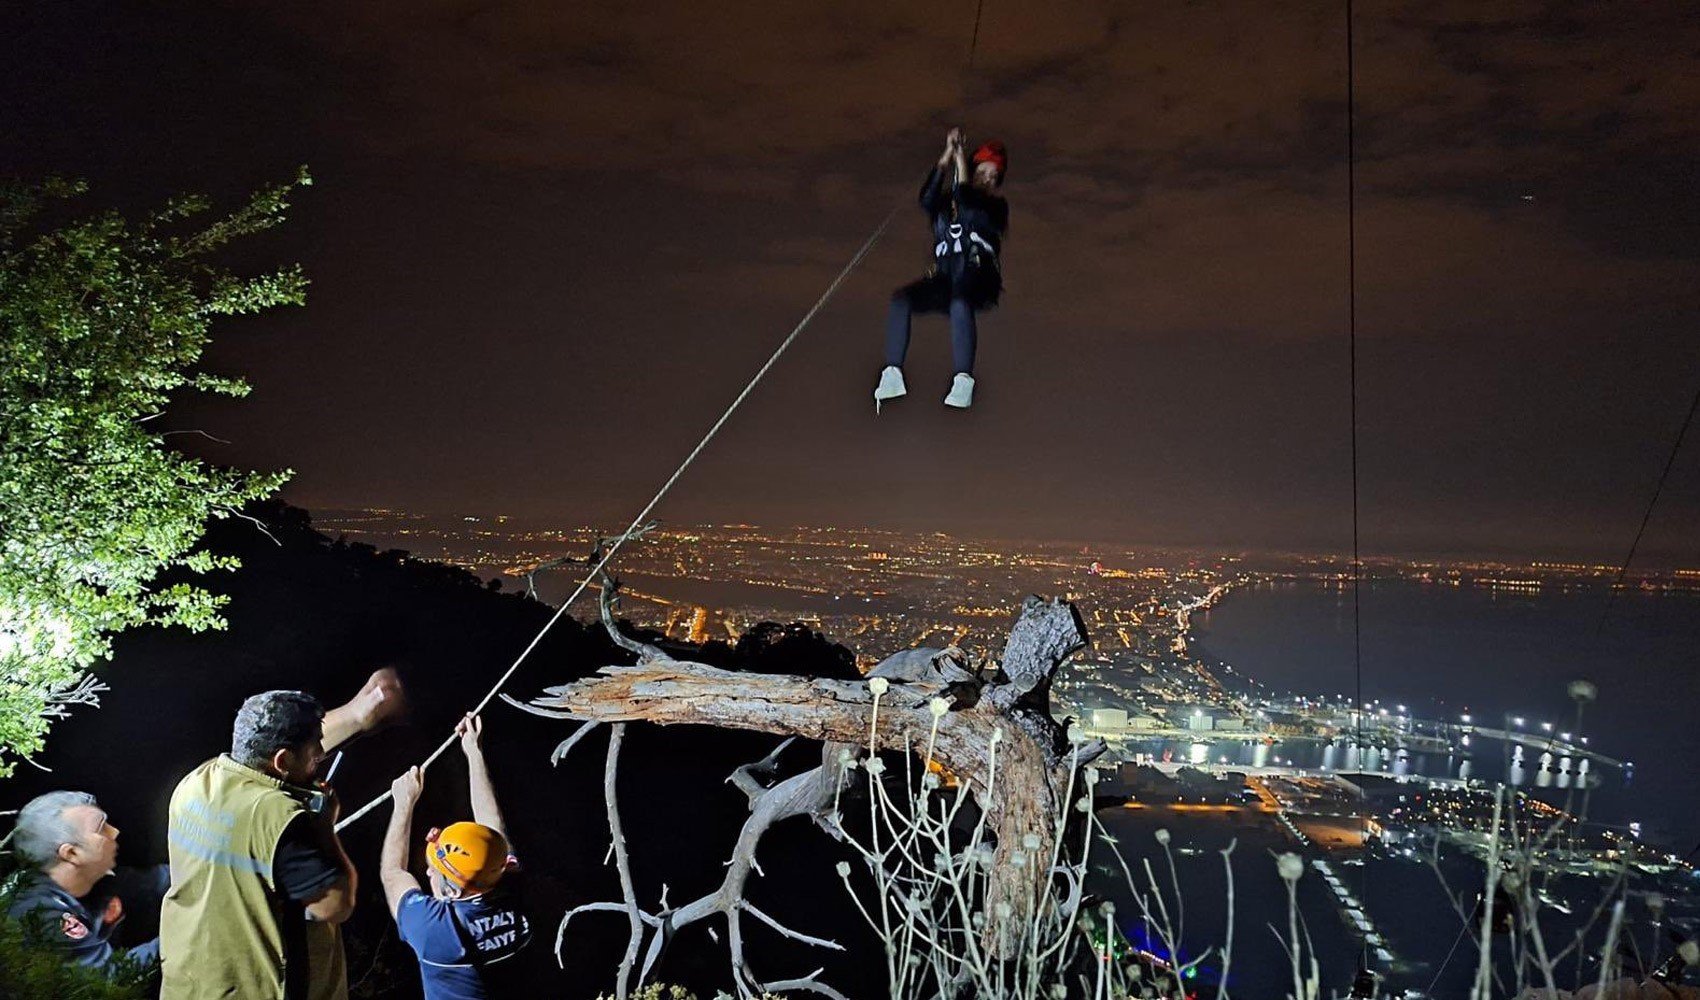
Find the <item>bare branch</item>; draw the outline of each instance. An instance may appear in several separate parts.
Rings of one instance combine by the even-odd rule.
[[[555,946],[555,950],[558,966],[564,968],[563,946],[567,927],[572,918],[581,913],[604,911],[626,912],[626,905],[622,902],[605,902],[585,903],[567,912],[558,925]],[[658,926],[661,922],[660,918],[644,912],[641,919],[653,926]]]
[[[1073,743],[1049,710],[1049,681],[1065,659],[1087,642],[1077,611],[1068,602],[1026,599],[1005,647],[1001,670],[974,664],[959,648],[905,650],[885,659],[863,681],[736,672],[680,659],[619,632],[614,615],[618,585],[604,572],[600,617],[612,641],[638,657],[637,664],[603,666],[595,675],[549,688],[526,707],[538,714],[587,722],[709,725],[819,740],[824,744],[820,766],[768,786],[789,739],[760,760],[736,769],[728,779],[749,801],[750,810],[717,890],[659,915],[635,986],[641,989],[675,931],[718,914],[727,920],[728,954],[738,995],[751,998],[760,989],[801,989],[837,998],[840,994],[810,977],[762,985],[746,961],[741,919],[745,911],[790,939],[836,949],[837,943],[789,930],[748,902],[744,893],[761,839],[774,822],[805,815],[837,838],[848,836],[835,815],[849,762],[870,750],[899,750],[948,771],[981,805],[976,831],[994,842],[979,875],[985,911],[1009,915],[986,923],[984,943],[965,947],[994,961],[1017,958],[1014,948],[1036,907],[1056,907],[1051,881],[1073,782],[1080,766],[1104,752],[1103,742]],[[633,939],[621,968],[621,997],[643,932],[621,860],[625,907],[632,923]],[[918,832],[911,829],[889,847],[914,863]],[[623,850],[612,794],[612,756],[606,782],[617,861]],[[878,786],[875,758],[867,767],[879,808],[891,807]],[[1081,888],[1070,880],[1066,898],[1078,907]],[[557,757],[584,733],[583,728],[557,750]],[[905,922],[907,935],[926,932]],[[903,891],[925,890],[920,882]]]
[[[585,723],[569,737],[560,743],[551,754],[550,760],[552,765],[557,766],[577,744],[592,730],[596,727],[597,723]]]
[[[794,736],[783,741],[763,759],[754,763],[740,766],[726,780],[744,793],[753,807],[757,799],[768,790],[767,786],[761,783],[762,778],[770,776],[776,772],[778,759],[789,746],[796,741]]]
[[[554,719],[572,721],[577,717],[569,712],[549,710],[516,699],[504,693],[499,693],[499,697],[505,702],[515,708],[539,716]]]
[[[617,800],[616,785],[618,759],[625,729],[624,724],[615,724],[612,729],[606,760],[604,780],[604,792],[613,847],[623,896],[629,920],[630,934],[627,949],[619,967],[617,982],[617,1000],[626,1000],[631,972],[642,944],[644,932],[640,909],[637,902]]]
[[[821,970],[817,970],[806,977],[762,984],[761,988],[764,993],[782,994],[788,991],[799,990],[821,994],[835,1000],[849,1000],[844,994],[816,980]]]
[[[235,508],[227,506],[217,508],[230,516],[250,522],[264,535],[281,548],[283,543],[276,538],[262,521]]]
[[[201,436],[220,444],[229,444],[233,443],[225,439],[219,438],[203,430],[195,429],[188,430],[179,430],[164,432],[158,436],[162,438],[183,434],[192,434]]]
[[[787,928],[774,919],[746,901],[740,901],[739,906],[786,937],[808,944],[840,951],[845,951],[843,946],[832,940],[813,937]]]

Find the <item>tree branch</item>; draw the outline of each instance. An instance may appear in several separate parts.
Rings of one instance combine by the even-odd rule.
[[[820,766],[766,787],[790,739],[759,761],[739,768],[727,779],[749,799],[750,811],[718,889],[660,917],[636,984],[641,989],[674,931],[718,913],[727,919],[729,955],[739,996],[753,997],[764,985],[747,969],[740,916],[746,910],[788,937],[826,948],[837,944],[788,930],[745,901],[745,888],[761,838],[775,822],[805,814],[827,831],[841,837],[834,808],[845,779],[844,759],[870,751],[893,750],[931,758],[974,792],[997,844],[988,875],[986,908],[1026,915],[1034,900],[1051,898],[1042,888],[1052,868],[1038,860],[1054,857],[1072,771],[1104,751],[1102,742],[1075,747],[1050,713],[1049,688],[1056,669],[1088,640],[1078,614],[1068,601],[1028,598],[1011,630],[1001,665],[975,664],[959,648],[902,650],[883,661],[863,680],[744,673],[679,659],[621,633],[614,619],[617,585],[604,574],[600,617],[613,642],[638,657],[637,664],[608,664],[589,677],[547,689],[528,706],[538,713],[596,723],[696,724],[808,738],[824,743]],[[839,995],[810,977],[766,985]],[[1025,921],[1021,916],[1001,922],[998,934],[1008,935]],[[635,951],[633,946],[621,968],[621,996]],[[944,714],[935,716],[933,703],[942,699]],[[634,918],[634,942],[642,928]]]
[[[618,758],[625,730],[624,724],[615,724],[612,729],[605,765],[604,790],[613,848],[622,891],[630,926],[630,935],[627,948],[619,968],[617,983],[617,1000],[625,1000],[628,996],[629,977],[642,943],[644,933],[641,912],[637,902],[617,800],[616,783]]]

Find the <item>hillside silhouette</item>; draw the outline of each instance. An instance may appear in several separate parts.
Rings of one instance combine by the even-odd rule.
[[[178,630],[136,630],[117,637],[115,657],[97,672],[110,687],[99,710],[79,710],[56,726],[41,761],[52,774],[25,767],[5,787],[0,807],[12,808],[43,790],[72,787],[94,793],[122,831],[121,864],[164,862],[166,806],[177,779],[228,746],[231,722],[242,699],[261,690],[298,687],[333,705],[347,699],[376,667],[396,667],[408,691],[408,712],[400,724],[350,743],[336,781],[346,815],[388,788],[389,780],[430,753],[547,621],[554,609],[451,567],[317,533],[306,511],[273,503],[254,511],[273,538],[240,519],[219,522],[208,532],[207,548],[241,557],[243,569],[202,579],[211,590],[230,595],[228,631],[191,635]],[[575,917],[557,966],[552,945],[560,916],[575,904],[620,898],[616,871],[602,863],[610,842],[601,787],[607,735],[593,733],[557,768],[549,754],[575,725],[531,716],[497,701],[485,712],[485,751],[524,873],[535,937],[518,970],[532,996],[591,997],[611,988],[627,934],[622,913]],[[778,742],[769,736],[693,727],[659,728],[635,723],[627,732],[618,784],[639,902],[653,913],[665,883],[670,903],[680,905],[716,886],[746,811],[744,796],[723,781],[736,767],[763,758]],[[861,923],[832,868],[852,855],[807,821],[793,819],[774,828],[763,841],[748,898],[787,926],[846,944],[847,954],[799,946],[747,920],[748,958],[763,979],[790,979],[824,966],[823,980],[856,997],[885,991],[878,944]],[[413,954],[396,940],[377,879],[378,850],[389,811],[387,803],[344,832],[344,841],[360,872],[359,909],[345,929],[355,996],[418,996]],[[731,669],[855,678],[854,655],[800,624],[763,623],[732,644],[666,644],[676,655]],[[521,700],[607,664],[631,662],[599,626],[564,617],[535,650],[505,690]],[[661,963],[659,978],[709,996],[731,982],[720,920],[680,931]],[[427,829],[470,816],[464,762],[453,749],[430,770],[414,824],[416,841]],[[784,773],[813,766],[819,745],[800,741],[785,754]],[[137,912],[125,932],[138,938],[152,933],[158,915]],[[596,605],[587,597],[574,613],[590,621]]]

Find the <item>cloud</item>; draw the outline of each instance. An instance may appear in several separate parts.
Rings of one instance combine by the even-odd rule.
[[[887,239],[821,320],[796,402],[836,407],[856,365],[876,362],[885,289],[919,272],[927,249],[912,194],[950,122],[1004,138],[1013,152],[1006,302],[984,328],[985,421],[1024,405],[1024,420],[984,439],[1084,470],[1068,509],[1101,503],[1107,521],[1136,501],[1171,527],[1197,519],[1304,524],[1341,497],[1347,271],[1346,36],[1338,2],[1125,3],[1102,0],[986,4],[972,74],[966,74],[972,5],[779,3],[521,4],[464,0],[243,6],[353,87],[303,116],[383,165],[424,165],[396,218],[421,219],[417,243],[441,241],[441,273],[503,260],[492,285],[552,289],[568,274],[576,284],[539,308],[538,330],[562,319],[620,328],[668,363],[643,371],[643,390],[665,399],[736,381],[816,296],[892,204],[906,201]],[[1683,3],[1389,2],[1355,5],[1356,257],[1366,511],[1397,510],[1446,531],[1476,516],[1512,521],[1537,498],[1563,496],[1562,509],[1537,508],[1546,525],[1589,523],[1666,447],[1667,410],[1688,400],[1690,373],[1673,362],[1700,305],[1691,272],[1700,243],[1699,23]],[[855,385],[856,405],[819,437],[850,454],[921,462],[863,427],[866,386]],[[433,213],[442,190],[489,184],[477,226],[451,233]],[[622,340],[583,336],[564,360],[607,371],[627,362]],[[427,288],[409,271],[396,278],[395,299],[436,303],[467,293],[447,277]],[[635,450],[671,447],[680,410],[647,409]],[[993,469],[1001,459],[965,430],[953,468]],[[541,198],[562,238],[514,239]],[[834,498],[846,486],[814,455],[793,457]],[[790,419],[772,421],[778,448],[796,438]],[[918,364],[940,362],[940,344],[929,340]],[[561,400],[542,422],[576,419]],[[516,333],[514,357],[538,353]],[[600,405],[619,402],[609,376]]]
[[[460,0],[379,3],[291,5],[273,12],[370,82],[356,115],[368,140],[381,148],[523,169],[636,171],[712,195],[828,198],[839,205],[880,196],[892,174],[926,155],[922,127],[960,118],[1012,141],[1015,189],[1024,202],[1095,227],[1094,243],[1142,240],[1128,206],[1212,190],[1221,204],[1246,193],[1278,202],[1268,214],[1286,216],[1341,195],[1345,142],[1345,31],[1338,4],[1124,4],[1079,0],[1050,5],[986,5],[972,75],[965,74],[971,11],[934,5],[839,5],[784,2],[537,5]],[[1700,24],[1679,6],[1415,3],[1360,6],[1355,22],[1359,179],[1365,194],[1498,208],[1530,194],[1560,208],[1572,235],[1610,254],[1688,254],[1700,229],[1691,180],[1700,164]]]

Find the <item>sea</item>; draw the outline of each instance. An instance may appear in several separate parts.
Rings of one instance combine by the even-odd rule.
[[[1357,865],[1343,864],[1338,855],[1296,845],[1267,813],[1245,810],[1231,814],[1186,812],[1158,807],[1138,810],[1105,809],[1097,817],[1129,862],[1130,880],[1104,845],[1095,843],[1089,865],[1088,890],[1115,902],[1117,923],[1131,943],[1172,961],[1171,941],[1158,930],[1165,910],[1180,939],[1178,966],[1197,962],[1186,984],[1191,997],[1214,997],[1221,982],[1235,1000],[1282,1000],[1294,994],[1287,886],[1277,872],[1276,855],[1293,850],[1302,856],[1305,872],[1292,887],[1297,908],[1302,972],[1320,981],[1320,997],[1345,996],[1360,968],[1369,968],[1378,978],[1378,997],[1467,997],[1478,968],[1480,925],[1470,916],[1483,880],[1483,865],[1460,853],[1378,852]],[[1669,930],[1691,930],[1696,914],[1693,894],[1671,894],[1667,883],[1636,874],[1624,884],[1625,924],[1622,936],[1649,967],[1671,952]],[[1539,927],[1552,955],[1564,952],[1612,893],[1606,879],[1561,875],[1548,883]],[[1597,978],[1605,919],[1592,922],[1583,947],[1569,949],[1557,966],[1556,985],[1569,990]],[[1508,934],[1489,934],[1496,998],[1517,994]],[[1372,923],[1379,944],[1367,949],[1348,922],[1346,907],[1318,867],[1321,860]],[[1645,902],[1653,892],[1667,899],[1660,924]],[[1167,833],[1167,847],[1157,841],[1158,830]]]
[[[1632,765],[1618,774],[1604,773],[1590,810],[1596,820],[1625,826],[1635,822],[1645,838],[1683,854],[1700,843],[1700,595],[1682,592],[1619,592],[1614,598],[1605,587],[1527,593],[1401,580],[1366,580],[1356,602],[1361,641],[1354,653],[1352,590],[1313,582],[1260,583],[1236,589],[1195,620],[1193,652],[1210,664],[1225,665],[1279,693],[1354,695],[1361,665],[1361,696],[1424,717],[1455,721],[1468,714],[1476,724],[1547,733],[1542,724],[1587,740],[1589,749]],[[1456,777],[1461,761],[1432,755],[1416,766],[1417,773]],[[1598,696],[1580,707],[1568,694],[1571,680],[1592,681]],[[1492,778],[1497,761],[1491,753],[1476,760],[1476,778]],[[1532,766],[1520,778],[1532,784],[1544,777]]]
[[[1380,579],[1365,582],[1355,607],[1351,590],[1315,582],[1291,581],[1242,586],[1194,621],[1192,652],[1276,693],[1348,695],[1361,695],[1433,719],[1470,715],[1476,723],[1565,731],[1589,737],[1589,748],[1635,766],[1603,770],[1589,810],[1592,822],[1640,831],[1642,837],[1682,855],[1700,839],[1700,598],[1687,594],[1621,593],[1609,599],[1605,588],[1529,593]],[[1314,955],[1324,995],[1344,995],[1362,962],[1381,975],[1381,996],[1467,996],[1476,968],[1478,928],[1455,908],[1473,906],[1483,867],[1466,856],[1384,851],[1348,866],[1340,856],[1296,844],[1269,815],[1246,811],[1229,817],[1152,808],[1101,811],[1098,819],[1134,863],[1132,884],[1101,856],[1093,865],[1093,889],[1115,901],[1122,930],[1134,941],[1168,958],[1167,944],[1142,914],[1162,892],[1170,912],[1186,907],[1180,961],[1199,959],[1192,993],[1212,997],[1224,976],[1233,997],[1276,1000],[1293,992],[1288,952],[1287,886],[1276,873],[1275,854],[1298,850],[1307,864],[1295,890],[1307,955]],[[1626,883],[1628,934],[1645,957],[1670,946],[1668,932],[1700,920],[1695,889],[1635,875]],[[1563,875],[1547,886],[1555,906],[1543,911],[1542,930],[1554,953],[1566,947],[1608,894],[1604,879]],[[1374,925],[1391,960],[1377,959],[1346,926],[1346,910],[1315,863],[1322,860]],[[1498,749],[1475,761],[1474,778],[1555,787],[1561,776],[1532,767],[1514,768]],[[1261,752],[1314,768],[1346,763],[1319,745],[1297,743],[1223,750],[1234,758]],[[1560,966],[1560,987],[1592,981],[1598,968],[1598,923],[1587,947],[1572,949]],[[1458,777],[1463,760],[1429,753],[1398,763],[1408,773]],[[1594,683],[1598,698],[1579,707],[1568,695],[1571,680]],[[1218,952],[1228,929],[1230,869],[1234,944],[1226,969]],[[1501,960],[1494,995],[1510,995],[1511,969]],[[1652,893],[1670,897],[1661,922],[1646,903]],[[1392,772],[1394,763],[1364,755],[1350,763]],[[1154,888],[1141,865],[1153,861]],[[1492,939],[1502,955],[1510,940]],[[1354,614],[1362,640],[1354,644]]]

